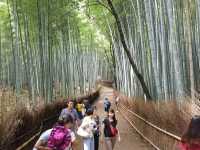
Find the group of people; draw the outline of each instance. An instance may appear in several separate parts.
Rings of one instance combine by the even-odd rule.
[[[77,100],[76,104],[74,100],[68,100],[67,107],[62,110],[57,122],[52,129],[49,129],[42,133],[35,145],[33,150],[76,150],[78,144],[76,138],[78,136],[82,137],[83,145],[83,150],[98,150],[101,141],[101,144],[105,143],[106,150],[113,150],[118,136],[119,141],[120,137],[119,131],[117,128],[117,121],[114,109],[111,108],[111,103],[108,98],[104,98],[104,105],[105,117],[102,119],[98,116],[97,111],[97,107],[90,104],[88,100]]]
[[[83,101],[79,100],[75,103],[72,99],[67,102],[67,107],[62,110],[57,122],[52,129],[49,129],[42,133],[40,137],[36,143],[33,150],[77,150],[77,144],[76,135],[82,137],[83,145],[83,150],[99,150],[100,141],[102,146],[104,142],[106,150],[113,150],[118,137],[119,142],[120,140],[120,134],[117,125],[118,122],[116,118],[114,109],[112,109],[111,103],[106,96],[104,100],[104,106],[105,116],[102,120],[98,115],[97,112],[97,107],[92,105],[86,100]],[[192,118],[188,128],[184,134],[182,138],[180,144],[176,145],[176,149],[183,150],[200,150],[200,116],[196,116]],[[119,97],[115,98],[116,109],[118,110]]]
[[[107,150],[113,150],[118,136],[118,140],[120,141],[120,136],[119,131],[117,127],[117,121],[114,109],[111,108],[111,103],[108,98],[105,98],[104,101],[104,106],[105,116],[102,121],[97,113],[97,109],[95,106],[91,108],[89,108],[86,112],[86,116],[83,120],[82,123],[78,129],[77,134],[83,138],[83,144],[84,150],[98,150],[99,148],[99,140],[103,146],[103,144],[104,142],[106,149]]]

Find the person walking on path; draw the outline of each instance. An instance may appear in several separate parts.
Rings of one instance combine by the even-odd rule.
[[[86,115],[83,120],[82,123],[78,129],[77,134],[83,138],[83,142],[84,150],[94,150],[94,133],[96,129],[96,123],[93,117],[94,110],[92,109],[94,108],[90,108],[86,111]]]
[[[77,100],[76,109],[80,120],[84,119],[83,118],[83,111],[84,107],[82,102],[81,99],[79,99]]]
[[[52,131],[52,129],[47,129],[49,130],[44,131],[39,138],[34,146],[33,150],[49,150],[49,149],[47,146],[46,148],[48,140]]]
[[[69,150],[71,147],[72,140],[73,140],[71,135],[71,131],[70,129],[73,125],[73,117],[69,114],[65,114],[67,115],[60,116],[56,125],[54,126],[48,139],[47,147],[51,150]]]
[[[178,149],[181,150],[200,150],[200,116],[196,116],[192,118],[188,128],[187,130],[182,137],[181,141],[178,145]]]
[[[49,150],[51,149],[47,147],[47,143],[53,129],[51,129],[53,128],[49,129],[43,132],[39,138],[34,146],[33,150]],[[73,145],[76,140],[76,136],[75,136],[74,132],[70,131],[71,137],[71,146],[69,147],[73,147],[73,150],[75,150]]]
[[[73,100],[69,100],[67,103],[67,108],[64,108],[61,112],[60,116],[67,115],[65,114],[70,114],[73,118],[73,124],[74,124],[72,128],[74,128],[71,130],[75,131],[75,129],[77,129],[80,124],[80,120],[76,109],[74,107],[74,101]]]
[[[118,129],[117,128],[117,120],[116,118],[114,109],[110,109],[108,115],[103,121],[102,131],[103,133],[101,137],[101,142],[103,142],[103,137],[104,135],[104,139],[106,150],[113,150],[116,143],[117,137],[118,137],[119,142],[120,140],[120,134]]]
[[[111,106],[111,103],[107,97],[105,97],[104,102],[104,110],[107,114],[108,113]]]
[[[118,112],[119,103],[120,99],[119,95],[117,91],[114,91],[115,103],[116,108],[116,112]]]
[[[96,123],[96,129],[94,133],[94,145],[95,149],[93,150],[98,150],[99,148],[99,144],[100,130],[100,118],[97,113],[97,108],[98,107],[94,106],[94,119]]]
[[[85,99],[86,100],[83,100],[84,113],[82,114],[85,116],[86,111],[93,106],[89,103],[89,101]]]

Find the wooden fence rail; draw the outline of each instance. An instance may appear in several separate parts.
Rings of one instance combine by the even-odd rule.
[[[152,123],[148,121],[139,115],[132,111],[122,104],[120,104],[119,107],[120,112],[122,115],[137,132],[139,134],[150,144],[157,150],[174,150],[177,148],[177,144],[181,141],[181,137],[180,137],[169,132],[165,130],[160,128]]]

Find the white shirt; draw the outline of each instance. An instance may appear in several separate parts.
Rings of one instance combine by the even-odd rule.
[[[41,135],[36,143],[36,144],[40,142],[41,140],[45,143],[47,143],[50,135],[52,131],[52,129],[47,129],[49,130],[44,131]],[[35,148],[33,148],[33,150],[38,150]]]
[[[81,126],[90,136],[91,137],[93,137],[93,131],[95,130],[96,124],[95,120],[90,116],[86,116],[83,120]]]

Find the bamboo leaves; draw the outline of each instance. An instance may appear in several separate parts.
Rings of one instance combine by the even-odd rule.
[[[200,24],[199,20],[200,5],[199,1],[183,0],[143,0],[137,1],[133,0],[123,1],[121,0],[112,2],[108,0],[109,6],[114,5],[116,13],[115,13],[121,21],[121,26],[123,29],[122,33],[124,34],[124,43],[131,47],[130,53],[134,59],[136,65],[142,76],[154,99],[175,99],[179,100],[186,96],[191,96],[194,100],[194,95],[195,91],[199,91],[199,84],[200,80],[198,75],[200,67],[199,66],[199,30]],[[119,41],[121,37],[116,26],[120,22],[115,22],[112,20],[108,20],[107,22],[112,44],[115,54],[116,66],[117,70],[116,75],[118,88],[126,91],[126,93],[135,96],[143,96],[137,82],[134,76],[131,78],[133,71],[128,68],[132,65],[127,62],[127,57],[120,57],[124,55]]]
[[[110,73],[103,74],[105,73],[98,70],[102,70],[109,71],[106,60],[103,60],[104,54],[102,49],[94,39],[88,38],[88,35],[96,36],[91,29],[87,34],[86,30],[81,30],[87,28],[80,23],[84,20],[79,18],[80,12],[74,8],[78,5],[77,1],[64,1],[46,0],[42,1],[38,0],[32,0],[28,1],[24,0],[7,0],[7,5],[5,4],[8,10],[5,14],[1,13],[5,18],[9,18],[9,25],[4,18],[0,24],[3,28],[7,27],[9,31],[2,31],[5,33],[0,35],[0,58],[6,58],[4,59],[0,59],[0,68],[1,66],[0,77],[6,84],[4,85],[14,87],[14,91],[20,95],[21,90],[27,90],[29,94],[29,103],[36,106],[38,97],[42,97],[45,101],[45,103],[48,103],[60,96],[72,96],[77,94],[77,89],[79,89],[79,94],[83,94],[86,89],[90,90],[94,87],[96,78],[100,75],[106,79],[110,77],[111,79]],[[5,48],[1,50],[1,44],[3,44]],[[5,36],[7,34],[10,36]]]

